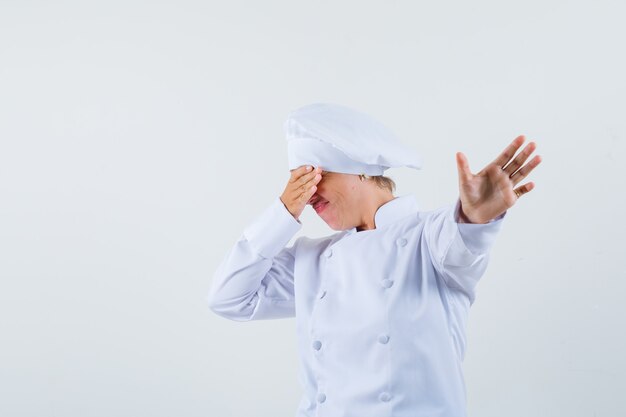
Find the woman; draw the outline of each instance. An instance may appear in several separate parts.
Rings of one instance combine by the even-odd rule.
[[[287,122],[291,176],[282,194],[247,228],[217,269],[209,296],[211,310],[228,319],[239,321],[296,317],[300,358],[299,380],[304,390],[296,415],[301,416],[436,416],[457,417],[466,415],[465,386],[461,368],[466,344],[465,327],[469,310],[475,298],[475,286],[487,267],[491,247],[507,211],[519,197],[533,189],[533,182],[514,187],[541,162],[538,156],[522,166],[535,147],[532,141],[514,158],[525,137],[519,136],[492,162],[474,176],[463,153],[457,153],[460,198],[454,204],[430,211],[420,210],[413,195],[393,197],[393,182],[379,173],[390,166],[420,167],[419,158],[401,147],[390,132],[360,112],[342,106],[318,103],[306,106],[291,114]],[[316,240],[300,235],[291,247],[284,247],[302,226],[298,218],[308,203],[336,233]]]

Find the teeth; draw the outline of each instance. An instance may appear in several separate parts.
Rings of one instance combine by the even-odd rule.
[[[327,201],[320,197],[316,197],[311,200],[310,199],[310,203],[315,209],[316,207],[317,206],[326,203],[327,203]]]
[[[323,205],[327,203],[325,202],[318,202],[320,201],[316,202],[313,206],[316,210],[317,209]]]

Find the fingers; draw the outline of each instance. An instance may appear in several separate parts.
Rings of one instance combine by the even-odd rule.
[[[520,135],[511,142],[504,150],[504,151],[492,162],[500,167],[504,167],[508,162],[515,154],[517,150],[525,140],[525,135]]]
[[[315,168],[310,165],[303,165],[290,171],[290,178],[280,198],[284,205],[294,217],[297,220],[308,202],[317,189],[316,184],[320,181],[322,169],[319,167]]]
[[[534,182],[529,182],[515,189],[514,190],[514,191],[518,198],[534,189]]]
[[[536,142],[529,142],[520,153],[516,156],[514,160],[509,163],[503,170],[506,173],[510,176],[523,164],[530,155],[536,148]]]
[[[310,182],[313,181],[315,185],[320,178],[321,180],[321,168],[318,167],[314,170],[307,172],[294,180],[293,181],[294,186],[299,188],[300,192],[306,191],[311,186]]]
[[[462,152],[457,152],[456,155],[457,166],[459,179],[462,183],[470,180],[472,176],[469,166],[468,160]]]
[[[300,177],[308,172],[312,171],[312,166],[308,165],[303,165],[299,167],[290,171],[290,178],[289,182],[292,183],[296,181]]]
[[[316,183],[317,178],[315,178],[307,182],[305,190],[300,194],[299,198],[298,198],[300,202],[306,205],[317,189]]]
[[[300,184],[297,190],[299,193],[303,195],[311,192],[311,195],[316,191],[310,192],[312,188],[316,188],[317,184],[321,178],[321,174],[315,171],[310,173],[302,176],[299,180]],[[308,197],[307,199],[304,201],[308,201]]]
[[[294,183],[300,181],[303,176],[322,172],[322,168],[318,166],[315,170],[311,165],[303,165],[291,171],[291,176],[289,182]]]
[[[536,155],[533,159],[525,165],[512,175],[510,177],[514,185],[518,183],[528,175],[542,160],[540,155]]]
[[[289,183],[290,192],[293,198],[303,205],[306,205],[317,189],[317,184],[321,179],[322,168],[317,166],[314,170],[311,165],[303,165],[291,171],[291,176]]]

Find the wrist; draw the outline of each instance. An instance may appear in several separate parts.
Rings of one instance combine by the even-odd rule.
[[[459,200],[459,204],[458,213],[459,223],[481,224],[483,224],[484,223],[478,220],[474,220],[471,216],[467,215],[463,209],[462,204]]]

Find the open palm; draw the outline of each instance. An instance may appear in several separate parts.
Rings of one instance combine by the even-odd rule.
[[[486,223],[501,214],[516,203],[517,199],[534,188],[534,182],[528,182],[516,188],[514,187],[531,172],[541,161],[541,157],[537,155],[527,164],[523,165],[536,146],[535,142],[529,142],[519,154],[511,161],[516,152],[525,140],[525,135],[520,135],[512,141],[496,159],[476,174],[471,173],[468,161],[463,152],[457,152],[456,157],[459,180],[459,187],[462,213],[469,222],[476,223]]]

